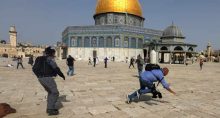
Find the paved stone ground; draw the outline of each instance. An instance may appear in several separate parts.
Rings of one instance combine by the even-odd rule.
[[[114,62],[109,63],[109,66],[106,70],[103,63],[99,63],[95,68],[82,61],[77,61],[75,65],[76,71],[75,69],[76,74],[72,77],[67,77],[65,81],[58,77],[57,76],[56,80],[60,94],[59,103],[60,111],[60,115],[52,117],[65,118],[134,118],[132,117],[141,118],[151,117],[158,118],[216,118],[220,116],[220,63],[204,63],[204,69],[200,72],[198,63],[186,66],[184,65],[161,65],[162,67],[166,66],[170,68],[170,72],[166,79],[170,84],[173,89],[178,93],[177,97],[171,94],[159,86],[159,90],[163,93],[163,99],[152,99],[150,94],[141,96],[141,99],[130,104],[126,103],[125,95],[136,90],[139,86],[136,69],[128,69],[128,64],[121,62]],[[17,113],[6,116],[6,118],[48,118],[47,114],[45,113],[46,107],[46,96],[47,94],[39,83],[37,79],[33,74],[31,70],[31,66],[26,64],[26,60],[24,65],[26,69],[20,69],[4,67],[8,62],[1,59],[0,66],[0,102],[4,102],[8,103],[17,110]],[[58,61],[58,64],[61,68],[66,74],[67,68],[64,61]],[[10,63],[17,64],[14,62],[9,62]]]

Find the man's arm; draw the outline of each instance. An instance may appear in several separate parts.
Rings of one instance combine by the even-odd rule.
[[[172,90],[173,89],[168,88],[166,88],[166,90],[175,95],[177,94]]]

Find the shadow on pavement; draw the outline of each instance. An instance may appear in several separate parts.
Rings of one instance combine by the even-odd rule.
[[[142,95],[141,94],[140,99],[136,99],[132,101],[137,103],[138,102],[145,102],[147,104],[152,106],[153,105],[158,105],[158,103],[168,103],[170,102],[157,98],[152,98],[152,96],[150,95]]]

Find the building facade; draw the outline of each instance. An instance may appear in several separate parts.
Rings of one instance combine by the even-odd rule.
[[[183,49],[187,48],[188,44],[185,44],[183,40],[181,40],[185,37],[177,37],[169,39],[163,31],[159,30],[144,28],[144,21],[145,19],[142,15],[142,11],[141,6],[138,0],[97,0],[97,4],[95,13],[93,17],[95,22],[95,26],[70,26],[65,29],[62,34],[62,38],[63,50],[62,58],[66,58],[68,54],[71,55],[77,59],[87,60],[91,57],[98,57],[101,61],[106,57],[110,58],[114,56],[117,61],[123,61],[127,58],[135,57],[139,54],[146,59],[150,57],[149,52],[156,46],[151,43],[155,41],[159,42],[163,40],[156,48],[160,48],[165,47],[170,50],[174,50],[176,44]],[[190,47],[194,49],[194,44]],[[165,52],[160,55],[166,55]]]
[[[155,38],[159,39],[162,33],[162,31],[150,29],[143,28],[145,18],[143,18],[142,13],[141,7],[138,0],[98,0],[96,8],[96,12],[94,16],[95,24],[94,26],[70,26],[65,29],[62,34],[62,41],[66,46],[63,53],[63,57],[64,59],[67,55],[71,55],[78,59],[88,60],[89,57],[98,57],[101,61],[106,57],[110,58],[114,56],[117,61],[122,61],[126,59],[126,58],[135,57],[140,54],[143,55],[143,45],[145,41],[150,39]]]
[[[38,56],[42,55],[45,47],[41,46],[37,46],[27,45],[23,43],[17,43],[17,32],[15,26],[11,26],[9,32],[9,43],[6,43],[6,41],[1,41],[0,46],[0,57],[16,57],[21,56],[19,57],[24,57],[32,55],[36,57],[37,56]]]

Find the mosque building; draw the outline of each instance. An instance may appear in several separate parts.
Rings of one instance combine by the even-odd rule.
[[[96,25],[88,26],[68,26],[62,33],[62,45],[63,51],[62,58],[65,58],[69,55],[71,55],[77,59],[88,60],[89,58],[98,57],[101,61],[106,57],[110,58],[114,56],[116,61],[123,61],[127,58],[135,57],[139,54],[146,59],[149,59],[151,50],[157,51],[162,61],[160,62],[171,62],[171,55],[184,55],[186,58],[186,51],[190,50],[192,53],[196,45],[184,43],[184,37],[179,29],[173,24],[163,31],[159,30],[144,28],[144,23],[145,19],[143,15],[141,6],[138,0],[97,0],[97,3],[95,13],[93,17]]]

